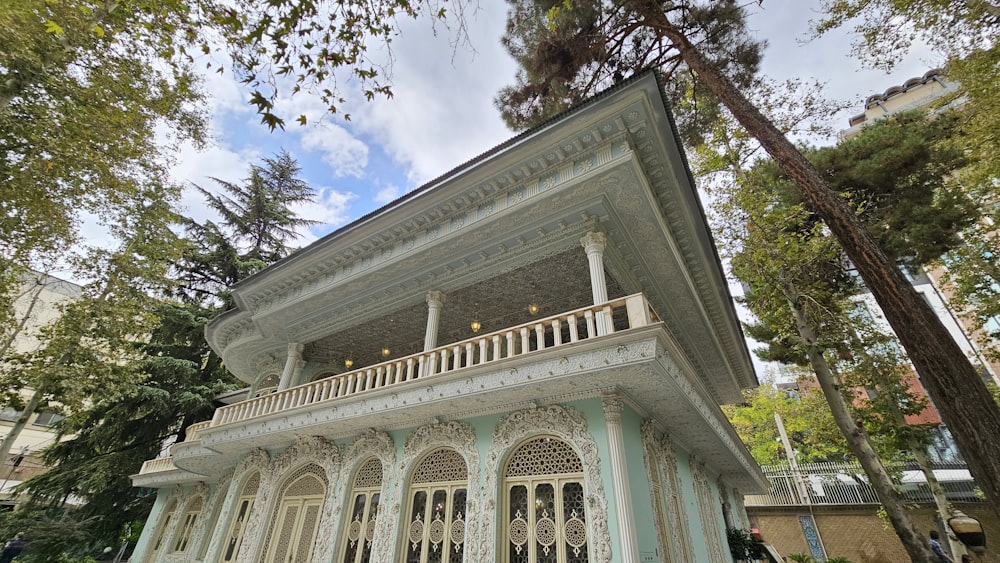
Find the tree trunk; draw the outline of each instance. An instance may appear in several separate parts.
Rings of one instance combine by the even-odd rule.
[[[838,390],[839,385],[817,344],[814,330],[802,311],[793,289],[783,288],[796,322],[797,329],[806,346],[806,353],[817,379],[830,407],[834,419],[844,436],[852,452],[857,458],[876,493],[896,533],[913,562],[935,563],[936,558],[913,524],[903,500],[872,446],[862,425],[856,424],[843,397]]]
[[[883,311],[889,323],[906,350],[932,400],[950,429],[977,483],[990,501],[989,506],[1000,516],[1000,418],[1000,412],[982,379],[930,307],[906,279],[893,260],[886,255],[849,206],[832,191],[814,167],[774,125],[738,91],[732,82],[707,61],[681,31],[671,24],[658,2],[637,2],[636,6],[651,27],[672,41],[687,65],[724,104],[749,133],[754,136],[796,186],[839,241]]]
[[[22,412],[18,419],[5,437],[0,442],[0,460],[6,461],[15,441],[19,436],[26,425],[30,417],[37,408],[41,401],[42,395],[40,391],[35,390]]]

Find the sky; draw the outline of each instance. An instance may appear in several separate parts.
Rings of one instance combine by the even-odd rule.
[[[516,67],[499,43],[504,28],[506,3],[487,0],[466,16],[471,44],[454,46],[455,31],[431,27],[428,21],[405,21],[393,45],[392,85],[394,97],[367,102],[355,94],[341,107],[352,116],[349,122],[337,114],[325,114],[319,99],[302,96],[278,101],[278,110],[289,117],[286,131],[269,132],[246,101],[249,94],[227,74],[206,76],[213,141],[203,150],[182,146],[172,171],[175,180],[187,186],[183,200],[187,215],[199,220],[211,217],[193,183],[213,190],[213,177],[236,183],[246,177],[249,166],[284,149],[302,166],[302,176],[319,194],[316,202],[296,210],[305,218],[321,221],[297,242],[302,246],[372,211],[512,137],[492,103],[499,88],[512,83]],[[852,101],[851,108],[835,116],[836,129],[847,128],[847,117],[862,112],[865,97],[919,75],[940,64],[929,53],[915,52],[890,74],[863,68],[850,53],[850,39],[845,32],[807,42],[809,21],[819,16],[819,2],[803,0],[764,0],[761,4],[749,2],[751,30],[769,43],[763,62],[763,74],[779,80],[795,77],[824,81],[827,97]],[[300,126],[291,119],[300,114],[308,115],[308,125]]]

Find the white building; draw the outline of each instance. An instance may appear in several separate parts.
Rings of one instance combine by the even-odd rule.
[[[132,560],[143,561],[487,562],[730,562],[726,527],[748,528],[742,494],[767,490],[762,473],[718,407],[741,399],[741,390],[757,383],[706,222],[655,73],[644,73],[491,150],[233,287],[237,308],[211,322],[206,335],[233,374],[253,387],[256,397],[219,408],[211,420],[192,426],[167,458],[148,461],[132,483],[157,489],[157,498]]]

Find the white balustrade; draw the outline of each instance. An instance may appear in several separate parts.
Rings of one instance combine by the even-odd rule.
[[[205,428],[229,424],[321,402],[480,365],[491,362],[562,346],[614,333],[613,312],[623,311],[628,324],[617,330],[646,326],[658,320],[642,293],[627,297],[475,337],[467,340],[330,377],[281,391],[260,390],[255,398],[218,409],[212,419],[189,427],[188,442]]]
[[[142,466],[139,473],[139,475],[172,470],[177,469],[174,465],[172,457],[165,457],[145,461]]]

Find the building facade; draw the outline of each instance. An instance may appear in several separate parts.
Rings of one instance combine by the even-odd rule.
[[[132,483],[156,490],[157,498],[132,560],[138,561],[385,562],[730,562],[726,528],[749,528],[742,494],[767,490],[763,475],[718,407],[741,399],[741,390],[757,383],[723,273],[656,74],[646,72],[523,134],[234,286],[236,308],[211,322],[206,335],[231,372],[251,386],[247,398],[219,408],[212,419],[192,426],[166,458],[148,461]]]
[[[46,409],[28,413],[26,423],[22,426],[17,422],[25,416],[23,405],[29,404],[34,391],[29,388],[7,389],[7,392],[19,396],[20,404],[10,403],[2,405],[0,412],[0,438],[5,438],[13,432],[15,436],[9,452],[0,469],[0,510],[12,510],[17,501],[12,492],[15,487],[29,478],[44,472],[46,468],[40,457],[41,450],[54,443],[57,437],[52,426],[64,417],[61,413]],[[3,355],[28,354],[41,347],[40,330],[55,321],[60,313],[60,306],[79,297],[81,292],[80,285],[39,272],[27,271],[21,276],[17,293],[13,302],[13,324],[10,333],[6,334],[4,339],[8,344]]]

